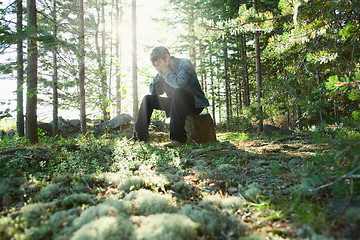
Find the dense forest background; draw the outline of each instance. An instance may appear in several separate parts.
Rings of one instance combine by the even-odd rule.
[[[1,117],[17,113],[18,125],[21,134],[24,115],[28,117],[28,123],[35,122],[37,105],[45,103],[53,106],[54,120],[59,109],[78,109],[80,118],[86,118],[86,112],[95,110],[105,121],[132,106],[132,115],[136,118],[138,104],[145,91],[141,89],[150,82],[152,73],[150,64],[137,63],[139,44],[142,52],[149,52],[154,45],[166,45],[175,56],[189,57],[196,67],[201,84],[211,102],[209,112],[218,123],[248,128],[250,123],[257,123],[261,132],[263,121],[300,130],[307,124],[359,122],[359,9],[357,1],[304,1],[300,0],[262,1],[162,1],[162,10],[165,14],[155,14],[154,19],[157,23],[161,38],[152,42],[153,46],[144,46],[137,42],[136,27],[144,23],[136,21],[136,1],[114,1],[83,2],[31,1],[27,3],[20,1],[8,2],[1,11],[1,53],[6,53],[6,49],[17,47],[17,62],[7,62],[0,65],[3,74],[16,72],[18,105],[16,110],[1,110]],[[131,63],[131,81],[124,85],[125,63]],[[131,49],[122,47],[123,38],[130,39],[133,43]],[[122,31],[121,25],[125,21],[131,24],[130,31]],[[26,110],[22,104],[23,90],[27,100]]]

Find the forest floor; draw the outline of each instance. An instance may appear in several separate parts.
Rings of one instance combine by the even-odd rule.
[[[282,239],[360,239],[360,213],[359,180],[345,170],[337,171],[333,162],[344,165],[345,157],[340,156],[352,147],[342,150],[326,137],[305,134],[290,136],[262,137],[252,137],[239,133],[217,133],[217,143],[199,145],[189,144],[180,147],[168,149],[159,146],[159,142],[167,140],[167,133],[152,132],[150,143],[133,143],[114,135],[97,139],[91,137],[74,140],[45,140],[36,146],[2,140],[0,156],[2,172],[0,192],[2,207],[0,218],[0,239]]]

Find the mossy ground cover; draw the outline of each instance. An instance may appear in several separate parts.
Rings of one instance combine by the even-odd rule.
[[[153,132],[149,143],[131,143],[122,135],[116,134],[95,138],[91,134],[73,139],[52,139],[42,137],[39,144],[31,145],[21,139],[3,139],[0,143],[0,167],[1,177],[0,192],[1,202],[0,239],[355,239],[359,238],[360,213],[359,153],[359,133],[333,135],[313,133],[295,135],[290,137],[278,136],[267,137],[235,133],[219,133],[217,143],[199,145],[189,144],[173,149],[164,149],[157,143],[166,139],[166,134]]]

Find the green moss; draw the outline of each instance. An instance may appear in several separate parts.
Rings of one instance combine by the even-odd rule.
[[[125,190],[123,191],[128,192],[134,190],[138,190],[144,187],[145,187],[145,182],[144,178],[136,176],[133,176],[121,183],[118,187],[121,190]]]
[[[114,217],[108,216],[104,216],[87,224],[83,225],[80,229],[75,232],[71,240],[115,240],[119,239],[126,240],[135,239],[133,232],[133,226],[129,219],[122,216]]]
[[[90,194],[86,193],[75,193],[77,194],[73,194],[66,197],[64,199],[61,203],[62,206],[66,208],[70,208],[83,205],[84,204],[94,204],[96,200],[94,196]]]
[[[74,220],[74,227],[75,229],[79,229],[81,227],[85,224],[92,222],[92,221],[104,216],[118,215],[121,214],[130,215],[131,206],[130,206],[129,202],[112,200],[114,201],[107,201],[98,205],[90,207],[83,212],[80,217]]]
[[[49,201],[54,199],[58,197],[60,194],[65,192],[64,187],[59,183],[51,183],[45,187],[36,195],[36,199],[40,201]]]
[[[135,214],[143,214],[148,215],[146,214],[165,213],[173,213],[177,211],[177,208],[171,205],[170,204],[166,199],[159,196],[155,196],[151,191],[143,189],[140,189],[140,190],[132,192],[125,197],[124,200],[131,201],[132,203],[133,210],[135,211]]]
[[[187,217],[183,215],[172,214],[166,213],[156,214],[148,216],[142,223],[140,228],[137,231],[137,236],[139,240],[188,240],[197,239],[196,232],[196,224],[191,220]]]

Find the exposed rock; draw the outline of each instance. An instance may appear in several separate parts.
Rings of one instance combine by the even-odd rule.
[[[121,130],[119,129],[128,127],[133,119],[130,114],[123,113],[108,121],[99,125],[97,129],[95,130],[94,134],[97,136],[102,134],[107,130]]]
[[[37,123],[38,130],[39,129],[43,130],[41,131],[45,133],[45,136],[52,136],[53,134],[53,127],[52,123],[38,122]]]
[[[81,127],[81,123],[79,119],[71,119],[73,120],[69,120],[68,122],[72,127],[80,129]]]
[[[238,188],[236,187],[229,187],[227,190],[229,194],[234,194],[238,192]]]
[[[191,141],[195,141],[197,143],[216,142],[216,138],[215,125],[213,120],[210,114],[202,114],[194,116],[189,114],[186,118],[185,127],[185,131],[187,132],[189,140]]]
[[[273,135],[275,133],[283,135],[291,135],[292,133],[293,132],[289,129],[282,129],[278,127],[271,125],[266,124],[264,125],[263,126],[263,131],[265,135]]]
[[[15,135],[16,131],[15,129],[9,129],[7,130],[1,130],[0,134],[0,138],[2,139],[8,137],[6,138],[11,138]]]

